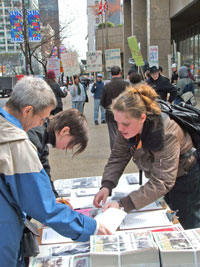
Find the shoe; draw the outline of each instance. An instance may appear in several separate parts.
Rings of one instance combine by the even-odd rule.
[[[95,121],[95,125],[99,125],[98,121]]]
[[[104,120],[100,123],[105,124],[107,122]]]

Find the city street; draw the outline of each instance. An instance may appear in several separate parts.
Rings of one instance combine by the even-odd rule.
[[[101,123],[97,126],[94,125],[93,116],[93,97],[89,95],[89,103],[85,104],[84,114],[85,114],[88,120],[89,126],[89,142],[88,146],[84,152],[76,157],[72,158],[71,151],[59,151],[53,148],[50,148],[50,154],[49,158],[52,171],[51,170],[53,180],[57,179],[66,178],[72,178],[92,176],[97,176],[102,175],[105,165],[109,156],[110,150],[108,132],[106,124],[101,124]],[[131,161],[124,172],[128,173],[133,172],[137,172],[137,169]],[[64,108],[66,109],[71,108],[71,97],[68,93],[68,95],[64,100]]]

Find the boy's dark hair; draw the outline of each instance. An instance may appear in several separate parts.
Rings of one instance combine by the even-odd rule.
[[[119,66],[114,66],[112,67],[111,68],[111,75],[113,76],[114,74],[114,76],[119,74],[121,70]]]
[[[55,134],[57,132],[59,133],[64,127],[68,126],[70,129],[70,134],[73,138],[72,137],[72,142],[67,145],[72,145],[77,148],[76,149],[72,156],[74,156],[84,151],[87,146],[88,142],[88,124],[85,115],[76,109],[70,109],[60,112],[51,118],[50,119],[49,126],[48,124],[47,130],[50,134],[53,133]]]
[[[162,66],[159,66],[159,70],[162,74],[163,70]]]
[[[128,73],[129,77],[132,73],[134,73],[138,72],[133,68],[132,68],[130,69],[129,69]]]
[[[136,72],[132,73],[129,77],[129,79],[132,84],[136,84],[141,82],[141,77],[139,73]]]

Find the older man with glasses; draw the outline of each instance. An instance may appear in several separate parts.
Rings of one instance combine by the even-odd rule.
[[[102,234],[109,234],[110,232],[101,224],[97,225],[95,220],[74,211],[70,207],[60,203],[56,203],[56,199],[52,190],[48,176],[44,170],[38,157],[36,148],[29,140],[26,132],[33,127],[38,126],[43,124],[43,120],[48,117],[51,111],[56,105],[56,100],[53,92],[47,83],[41,79],[32,77],[25,77],[17,83],[10,98],[4,107],[0,109],[0,123],[1,127],[0,144],[0,222],[0,266],[18,267],[24,265],[22,239],[24,225],[21,221],[25,221],[27,215],[51,227],[56,231],[65,236],[77,241],[87,241],[91,235],[95,233]]]

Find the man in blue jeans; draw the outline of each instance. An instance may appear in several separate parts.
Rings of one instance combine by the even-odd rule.
[[[98,125],[99,107],[101,110],[101,123],[106,123],[105,116],[105,111],[103,107],[100,104],[101,97],[104,85],[104,82],[102,82],[102,74],[98,73],[97,76],[97,82],[93,84],[91,91],[94,95],[94,119],[95,125]]]

